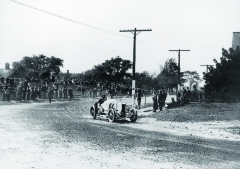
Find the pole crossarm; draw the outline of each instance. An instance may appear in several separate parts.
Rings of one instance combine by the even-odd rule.
[[[152,29],[135,29],[137,30],[134,29],[132,30],[120,30],[120,32],[128,32],[141,31],[152,31]]]
[[[213,65],[199,65],[202,66],[215,66]]]
[[[206,73],[208,73],[209,67],[210,66],[211,66],[211,67],[215,65],[207,65],[209,64],[205,65],[199,65],[202,66],[206,66]]]
[[[191,51],[189,50],[182,50],[178,49],[180,50],[168,50],[171,51],[178,51],[176,52],[183,51]]]

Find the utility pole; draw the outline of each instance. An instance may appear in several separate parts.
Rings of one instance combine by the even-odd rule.
[[[177,85],[178,89],[177,87],[178,91],[180,88],[180,52],[183,51],[191,51],[189,50],[183,50],[177,49],[179,50],[168,50],[170,51],[174,51],[178,52],[178,87]]]
[[[137,36],[140,32],[145,31],[153,31],[150,29],[136,29],[136,28],[132,30],[120,30],[120,32],[130,32],[134,35],[133,40],[134,38],[133,45],[133,66],[132,77],[133,75],[132,80],[132,108],[134,108],[134,103],[135,87],[135,72],[136,56],[136,34]]]
[[[210,66],[215,66],[213,65],[199,65],[202,66],[206,66],[206,73],[208,73],[209,67]]]

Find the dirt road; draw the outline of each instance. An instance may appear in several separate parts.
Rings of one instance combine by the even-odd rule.
[[[95,120],[91,119],[88,110],[93,101],[91,100],[54,103],[26,104],[0,106],[0,169],[24,169],[61,168],[109,168],[113,169],[118,168],[202,168],[240,168],[240,140],[239,133],[230,132],[226,131],[226,128],[239,126],[239,119],[235,118],[223,123],[219,120],[213,121],[195,121],[189,120],[190,116],[180,116],[188,120],[176,121],[175,117],[182,114],[180,108],[177,115],[175,111],[165,111],[154,113],[138,113],[141,115],[135,124],[128,121],[118,121],[114,123],[109,123],[104,118]],[[176,116],[172,116],[169,114],[175,114]]]

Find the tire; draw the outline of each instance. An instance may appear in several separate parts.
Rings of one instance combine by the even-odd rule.
[[[96,113],[93,107],[91,107],[90,110],[90,114],[94,120],[95,118],[96,120]]]
[[[108,120],[111,124],[112,123],[115,121],[115,113],[114,109],[110,109],[108,112]]]
[[[132,123],[136,122],[137,118],[137,110],[131,109],[133,110],[130,110],[134,112],[132,116],[131,115],[130,120]]]

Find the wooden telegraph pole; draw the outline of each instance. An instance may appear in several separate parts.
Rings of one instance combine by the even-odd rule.
[[[135,87],[135,72],[136,56],[136,34],[137,36],[140,32],[145,31],[152,31],[151,29],[147,29],[141,30],[143,29],[136,29],[136,28],[132,30],[120,30],[120,32],[130,32],[134,35],[133,40],[134,38],[133,45],[133,68],[132,77],[133,75],[132,80],[132,106],[134,109],[134,103]]]
[[[178,52],[178,87],[177,85],[178,89],[177,87],[178,91],[180,88],[180,52],[183,51],[191,51],[189,50],[183,50],[177,49],[179,50],[168,50],[170,51],[174,51]]]

